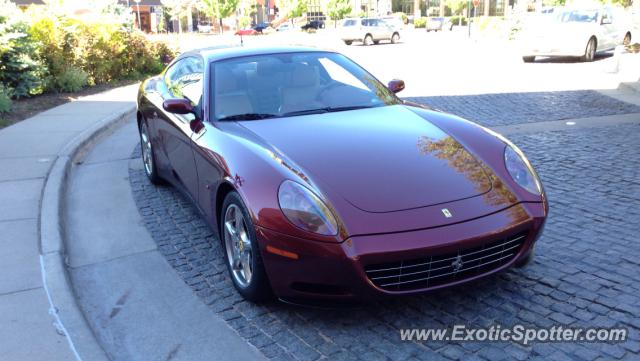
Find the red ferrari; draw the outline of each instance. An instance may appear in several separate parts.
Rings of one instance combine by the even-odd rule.
[[[144,168],[152,183],[165,181],[186,193],[221,239],[230,275],[239,294],[255,302],[274,296],[291,301],[310,299],[356,300],[378,295],[400,295],[427,291],[468,282],[530,261],[549,210],[541,182],[523,152],[499,134],[461,118],[401,100],[395,95],[405,87],[399,79],[386,85],[340,53],[304,48],[256,48],[235,47],[191,51],[176,58],[161,75],[146,80],[139,89],[137,118],[141,139]]]

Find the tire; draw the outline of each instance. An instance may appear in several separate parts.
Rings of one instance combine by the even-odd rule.
[[[397,44],[400,38],[399,34],[397,33],[393,33],[393,34],[391,38],[391,43],[393,44]]]
[[[535,56],[523,56],[522,58],[525,63],[531,63],[535,61]]]
[[[238,192],[232,191],[225,198],[220,216],[220,235],[223,247],[224,255],[230,277],[237,291],[246,299],[252,302],[262,302],[271,299],[273,295],[261,256],[260,249],[257,239],[255,229],[248,212]]]
[[[141,153],[143,164],[144,171],[151,183],[158,185],[163,183],[162,179],[158,174],[155,157],[155,152],[151,140],[146,120],[143,119],[140,124],[139,130],[141,149]]]
[[[587,44],[585,49],[585,53],[581,59],[585,62],[592,62],[595,58],[596,51],[597,47],[597,40],[593,37],[591,38],[590,38]]]
[[[536,249],[532,248],[526,258],[518,260],[514,265],[517,268],[522,268],[526,266],[532,262],[535,257],[535,250]]]
[[[369,34],[367,34],[364,39],[363,42],[363,43],[365,46],[369,46],[373,44],[373,39],[371,35]]]
[[[343,42],[347,45],[351,45],[352,43],[352,41],[348,41],[346,40]]]
[[[625,45],[626,46],[631,44],[632,36],[631,38],[631,33],[627,32],[623,40],[623,45]]]

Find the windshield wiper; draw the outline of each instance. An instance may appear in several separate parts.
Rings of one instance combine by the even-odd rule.
[[[379,106],[377,105],[360,105],[358,106],[349,106],[337,107],[333,107],[327,108],[328,113],[329,112],[335,112],[353,110],[371,108]]]
[[[224,117],[218,120],[220,121],[224,121],[245,120],[257,120],[277,117],[279,116],[275,114],[261,113],[246,113],[244,114],[238,114],[225,117]]]
[[[372,105],[361,105],[359,106],[354,106],[332,107],[327,107],[312,109],[304,110],[289,112],[282,114],[283,117],[303,115],[316,114],[320,114],[330,112],[335,112],[353,110],[376,107]]]

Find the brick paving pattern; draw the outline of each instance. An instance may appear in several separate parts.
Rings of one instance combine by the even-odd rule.
[[[281,304],[254,305],[243,300],[235,291],[228,276],[221,247],[195,209],[184,197],[171,187],[150,185],[142,170],[130,170],[130,179],[135,200],[150,232],[168,261],[205,304],[227,321],[239,334],[270,358],[277,360],[455,360],[460,358],[485,360],[516,359],[592,360],[600,358],[638,360],[640,355],[640,244],[638,234],[640,219],[640,125],[625,125],[594,129],[580,129],[515,136],[511,139],[522,147],[536,167],[546,188],[551,208],[545,231],[537,245],[535,262],[522,269],[514,269],[465,286],[423,295],[387,300],[351,309],[314,309]],[[399,328],[438,328],[449,327],[462,323],[468,327],[487,327],[491,325],[545,327],[560,325],[575,327],[627,327],[630,333],[628,342],[615,344],[593,343],[538,343],[527,346],[504,342],[404,342],[400,340]]]
[[[640,113],[640,107],[605,96],[595,91],[587,90],[579,91],[543,92],[489,94],[458,96],[442,96],[405,98],[408,100],[429,105],[433,107],[479,123],[486,126],[493,126],[568,119],[636,113]]]

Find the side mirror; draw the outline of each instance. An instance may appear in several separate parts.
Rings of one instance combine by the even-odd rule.
[[[163,102],[163,106],[164,110],[170,113],[177,114],[189,114],[194,112],[193,106],[189,100],[185,99],[168,99]]]
[[[388,89],[395,93],[399,93],[401,91],[405,89],[405,84],[403,80],[395,79],[393,80],[391,80],[388,84]]]
[[[190,129],[196,134],[201,132],[204,128],[205,127],[202,121],[197,118],[191,121],[190,122]]]

